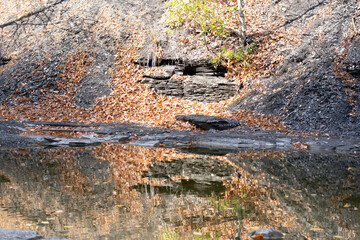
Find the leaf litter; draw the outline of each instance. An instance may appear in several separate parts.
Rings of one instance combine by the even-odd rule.
[[[265,11],[267,1],[247,1],[246,11],[247,23],[247,34],[255,37],[259,49],[249,56],[250,67],[245,69],[241,64],[231,63],[227,77],[228,79],[243,83],[245,87],[238,96],[216,103],[206,103],[180,99],[173,97],[165,97],[156,93],[147,86],[139,81],[147,70],[133,63],[140,46],[140,35],[135,33],[128,39],[128,43],[119,43],[116,58],[116,67],[110,70],[112,77],[112,94],[98,98],[90,108],[83,108],[76,105],[74,99],[76,88],[86,74],[86,69],[93,61],[91,52],[80,51],[66,57],[66,62],[61,68],[61,81],[56,84],[61,92],[52,92],[48,89],[42,89],[47,93],[37,104],[33,104],[30,99],[13,95],[10,100],[16,103],[12,105],[4,103],[0,105],[0,117],[7,119],[14,119],[24,121],[64,121],[89,123],[96,122],[108,122],[141,123],[150,126],[179,129],[184,130],[189,129],[196,130],[196,128],[188,123],[175,121],[175,116],[179,114],[201,114],[234,118],[244,121],[245,125],[264,129],[291,132],[284,124],[279,117],[254,113],[248,110],[241,110],[234,113],[227,112],[226,108],[233,102],[247,94],[250,88],[246,87],[250,80],[261,90],[262,86],[260,82],[253,81],[256,77],[269,75],[282,60],[276,53],[275,48],[278,41],[295,44],[298,38],[293,34],[291,38],[288,30],[278,29],[270,34],[262,34],[279,26],[283,22],[280,18],[275,21],[264,18],[260,21],[254,17]]]

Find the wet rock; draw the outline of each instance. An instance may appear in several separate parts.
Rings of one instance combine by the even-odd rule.
[[[40,235],[35,231],[29,230],[18,230],[4,229],[0,229],[0,232],[1,240],[15,240],[13,239],[22,240],[35,240],[39,239],[44,240],[67,240],[64,238],[58,238],[54,237],[50,238],[44,237]]]
[[[95,142],[97,141],[102,142],[107,142],[122,143],[126,143],[130,141],[131,139],[131,137],[127,135],[110,134],[106,136],[101,136],[96,133],[92,133],[90,134],[86,134],[81,136],[80,139],[87,139],[91,140]],[[54,139],[58,141],[60,140],[56,139]],[[47,140],[49,139],[44,138]]]
[[[242,149],[261,150],[267,149],[280,150],[285,150],[298,149],[302,146],[306,146],[307,151],[315,153],[334,152],[344,153],[349,152],[356,153],[360,152],[360,137],[347,138],[321,137],[301,137],[294,135],[286,135],[269,131],[254,131],[246,127],[220,131],[210,130],[212,131],[181,131],[166,129],[146,127],[140,124],[108,123],[87,124],[77,123],[68,123],[34,122],[25,124],[13,121],[0,121],[0,148],[6,148],[10,146],[34,147],[38,147],[39,144],[45,147],[87,146],[96,145],[101,142],[116,143],[120,143],[139,146],[170,148],[175,148],[181,151],[203,154],[224,155],[231,152],[238,151]],[[51,136],[41,135],[18,135],[24,131],[39,131],[36,125],[53,126],[59,126],[59,128],[53,129],[43,129],[42,131],[57,133],[65,130],[73,132],[87,132],[79,138],[59,138]],[[72,129],[64,129],[63,126],[77,126]]]
[[[46,126],[63,127],[96,127],[101,125],[101,123],[93,123],[89,124],[74,122],[54,122],[38,121],[34,122],[30,121],[29,122],[25,122],[26,124],[33,125],[42,125]]]
[[[163,133],[165,134],[161,134],[147,135],[142,137],[138,140],[132,143],[129,143],[129,145],[141,146],[146,147],[168,147],[172,148],[175,147],[179,147],[187,145],[187,143],[191,141],[190,137],[186,135],[182,134],[175,134]]]
[[[1,239],[6,240],[20,239],[21,240],[38,239],[42,239],[42,236],[37,233],[36,231],[26,230],[16,230],[4,229],[0,229],[0,231]]]
[[[275,142],[271,140],[266,141],[254,138],[255,139],[246,138],[242,138],[239,136],[238,138],[234,138],[230,137],[229,138],[217,137],[210,137],[201,139],[201,138],[194,140],[191,146],[191,148],[201,148],[206,149],[204,148],[215,150],[223,150],[223,151],[227,150],[252,149],[268,149],[277,147],[281,149],[286,147],[281,145],[277,146]]]
[[[227,154],[231,153],[235,153],[238,152],[238,148],[232,148],[216,147],[212,147],[208,145],[206,146],[199,146],[197,142],[196,141],[195,146],[187,146],[180,148],[176,149],[179,151],[185,153],[191,153],[201,155],[207,155],[224,156]]]
[[[131,137],[126,135],[112,135],[114,136],[110,136],[108,139],[121,143],[128,143],[131,139]],[[105,139],[107,139],[106,137]]]
[[[195,125],[200,128],[205,130],[214,129],[219,130],[223,130],[232,128],[236,127],[240,125],[240,122],[234,119],[223,118],[205,115],[195,114],[190,114],[188,115],[177,115],[175,118],[180,121],[188,122]]]
[[[100,144],[101,142],[99,139],[95,138],[88,138],[90,139],[82,138],[68,138],[70,139],[64,138],[57,138],[49,137],[45,136],[47,137],[43,137],[43,141],[40,141],[40,145],[44,146],[53,147],[61,147],[65,146],[76,147],[95,146]]]
[[[0,148],[4,147],[8,147],[10,146],[14,147],[19,146],[30,145],[34,142],[33,141],[30,137],[23,135],[17,135],[20,133],[26,131],[24,124],[20,123],[21,122],[9,121],[0,121]]]
[[[50,143],[54,143],[62,141],[61,140],[57,138],[49,136],[45,136],[44,139],[44,140]]]
[[[264,240],[282,240],[284,235],[280,232],[272,228],[263,228],[254,231],[249,234],[250,237],[253,238],[257,235],[261,234],[262,235]]]

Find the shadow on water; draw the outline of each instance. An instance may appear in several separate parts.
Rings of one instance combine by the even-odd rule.
[[[0,228],[35,230],[45,236],[54,236],[75,239],[233,239],[237,237],[249,240],[248,233],[257,228],[271,227],[283,232],[286,239],[360,239],[360,163],[358,156],[330,153],[317,154],[305,152],[267,151],[243,151],[219,156],[201,155],[179,152],[173,149],[151,148],[109,144],[102,144],[91,148],[21,149],[8,150],[0,152]]]

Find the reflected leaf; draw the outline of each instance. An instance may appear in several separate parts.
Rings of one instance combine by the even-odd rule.
[[[324,231],[324,229],[320,228],[310,228],[310,231]]]
[[[262,234],[258,234],[256,235],[255,235],[253,239],[256,240],[263,240],[264,239]]]
[[[58,214],[63,213],[63,210],[58,210],[51,212],[51,214]]]
[[[254,227],[248,227],[247,230],[249,231],[253,231],[258,230],[262,227],[256,226]]]

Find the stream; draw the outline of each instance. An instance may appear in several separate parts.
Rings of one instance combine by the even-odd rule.
[[[43,236],[72,239],[250,239],[249,232],[266,227],[273,228],[285,234],[285,239],[360,239],[360,163],[358,154],[326,152],[318,153],[304,151],[276,150],[245,150],[217,155],[204,151],[199,154],[168,148],[151,148],[123,144],[103,143],[92,147],[80,147],[9,149],[0,151],[0,229],[34,230]]]

